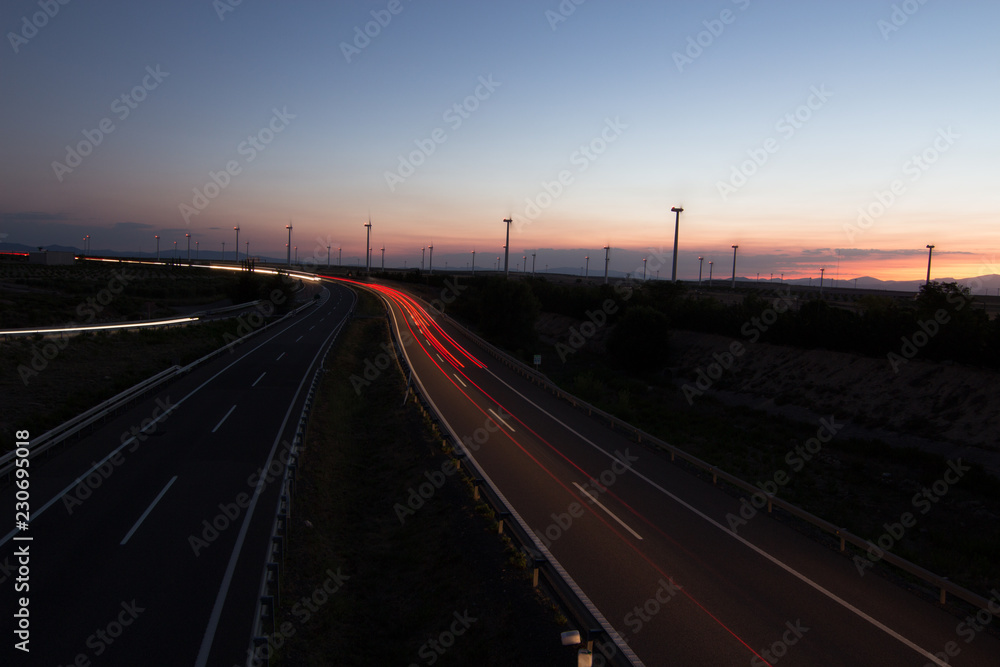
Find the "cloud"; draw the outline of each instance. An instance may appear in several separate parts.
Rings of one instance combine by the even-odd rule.
[[[149,229],[153,228],[153,225],[145,223],[131,222],[118,222],[111,227],[115,231],[128,231],[140,229]]]
[[[70,219],[64,214],[58,213],[36,212],[18,212],[14,213],[6,213],[0,214],[0,221],[7,223],[36,222],[55,222],[64,221]]]

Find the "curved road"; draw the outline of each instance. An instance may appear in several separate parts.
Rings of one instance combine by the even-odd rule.
[[[609,430],[500,364],[472,352],[480,348],[456,328],[401,290],[375,285],[391,306],[392,319],[411,367],[452,430],[519,513],[637,655],[647,665],[996,665],[1000,642],[989,633],[975,632],[956,617],[873,574],[860,576],[852,560],[832,552],[782,524],[757,516],[732,531],[725,517],[741,512],[739,501],[670,463],[666,458]],[[386,499],[387,511],[403,499]]]

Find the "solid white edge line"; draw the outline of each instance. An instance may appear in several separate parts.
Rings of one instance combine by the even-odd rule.
[[[590,599],[583,590],[542,542],[513,506],[507,500],[497,485],[493,483],[486,472],[479,466],[479,470],[490,487],[496,490],[501,502],[510,509],[515,520],[527,530],[529,537],[533,540],[536,550],[540,552],[577,596],[585,607],[605,630],[620,651],[636,667],[644,667],[644,664],[627,642]],[[435,413],[439,414],[449,433],[470,460],[477,461],[470,450],[466,448],[447,419],[437,407],[433,400],[424,390],[424,386],[418,375],[414,373],[413,378],[429,402]],[[413,368],[408,351],[404,345],[402,351],[411,369]],[[398,332],[399,327],[395,311],[390,307],[389,309]]]
[[[258,382],[266,375],[266,371],[265,371],[253,382],[251,386],[255,387]]]
[[[512,432],[516,432],[514,428],[512,427],[497,414],[492,408],[488,408],[488,410],[493,416],[496,419],[505,426]]]
[[[640,535],[587,491],[583,486],[576,482],[572,483],[588,498],[595,504],[603,510],[612,518],[639,540],[643,539]]]
[[[207,664],[222,611],[250,523],[258,500],[263,492],[265,477],[261,476],[252,496],[239,532],[207,625],[205,631],[196,661],[195,667],[203,667]],[[274,441],[265,465],[264,470],[269,468],[274,457],[291,413],[306,381],[310,376],[308,371],[312,370],[331,337],[337,332],[335,328],[316,352],[294,395]]]
[[[280,361],[280,359],[287,353],[283,352],[274,360],[276,361]]]
[[[125,536],[120,543],[120,546],[125,545],[159,501],[164,495],[177,478],[176,474],[166,485],[154,499]]]
[[[947,667],[947,663],[942,661],[937,657],[854,606],[786,564],[732,531],[657,484],[630,466],[629,468],[635,475],[708,522],[754,551],[832,600],[934,663],[942,667]],[[613,461],[618,461],[615,457],[531,400],[488,369],[484,369],[492,376],[541,412]]]
[[[304,336],[305,335],[301,335],[293,342],[299,342]]]
[[[159,422],[179,407],[189,398],[232,367],[288,329],[296,325],[296,322],[290,322],[289,325],[252,349],[246,352],[198,386],[148,424],[140,433]],[[39,510],[33,512],[32,521],[36,520],[44,511],[57,502],[78,485],[87,477],[126,446],[137,439],[133,436],[127,440],[99,461],[95,463],[75,480],[43,505]],[[0,540],[0,548],[8,542],[19,531],[15,528]]]
[[[236,404],[234,404],[226,414],[222,418],[210,432],[214,433],[218,430],[230,415],[236,408]]]
[[[464,382],[457,374],[453,373],[453,375],[458,382],[464,387],[462,388],[467,388],[467,386]]]

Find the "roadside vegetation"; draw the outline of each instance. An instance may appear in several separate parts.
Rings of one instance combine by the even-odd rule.
[[[790,477],[777,494],[816,515],[875,542],[907,511],[917,520],[899,539],[883,539],[894,553],[982,594],[1000,586],[1000,573],[989,555],[1000,552],[1000,483],[976,464],[941,496],[920,496],[949,472],[947,459],[912,447],[894,447],[880,441],[833,437],[816,455],[793,467],[787,458],[817,434],[820,423],[804,423],[722,403],[708,391],[689,403],[670,371],[670,331],[675,328],[724,335],[747,342],[745,327],[775,302],[750,293],[739,303],[725,304],[668,282],[616,285],[553,284],[543,278],[512,280],[506,288],[496,276],[467,280],[447,312],[530,365],[536,352],[543,355],[542,371],[558,385],[602,409],[753,484],[771,481],[780,470]],[[1000,350],[1000,319],[989,320],[967,290],[953,284],[930,283],[913,301],[866,296],[850,311],[813,298],[778,314],[766,329],[752,325],[761,341],[796,347],[843,350],[883,357],[900,348],[900,337],[911,337],[944,309],[950,320],[920,349],[921,358],[956,361],[996,367]],[[562,332],[539,335],[540,314],[564,317]],[[775,516],[824,541],[831,539],[777,511]],[[448,287],[435,276],[424,290],[429,298]],[[834,420],[842,423],[853,415],[835,415]]]
[[[274,664],[314,666],[340,664],[406,665],[476,665],[569,664],[573,653],[560,645],[557,613],[532,587],[522,556],[496,534],[496,524],[483,505],[474,501],[463,471],[444,473],[452,461],[435,430],[412,399],[404,405],[405,381],[394,363],[371,383],[356,392],[350,376],[364,374],[364,361],[384,354],[383,344],[390,341],[382,305],[364,292],[359,303],[360,316],[346,327],[327,360],[324,378],[311,414],[298,480],[282,586],[283,596],[275,627],[287,622],[288,636],[274,654]],[[305,620],[298,604],[328,578],[328,570],[346,576],[341,588]],[[435,488],[429,498],[411,499],[411,492],[423,484]],[[462,634],[441,637],[456,628]],[[461,616],[464,624],[452,625]]]

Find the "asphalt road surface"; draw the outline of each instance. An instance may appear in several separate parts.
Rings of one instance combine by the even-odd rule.
[[[244,665],[284,461],[315,365],[355,301],[355,294],[341,285],[329,285],[316,304],[199,367],[44,462],[32,462],[30,482],[32,516],[29,530],[0,533],[0,589],[3,600],[2,665],[221,665]],[[22,596],[29,597],[30,654],[15,649],[16,602]],[[29,550],[29,591],[15,592],[20,550]],[[7,486],[0,494],[0,507],[13,519],[16,489]]]
[[[390,303],[394,323],[414,372],[449,425],[478,463],[628,645],[646,665],[942,665],[1000,665],[1000,641],[971,624],[868,571],[862,576],[853,561],[760,514],[731,530],[727,515],[740,515],[739,501],[670,463],[668,459],[608,429],[487,356],[459,330],[400,290],[378,287]],[[406,499],[387,499],[387,507]]]

